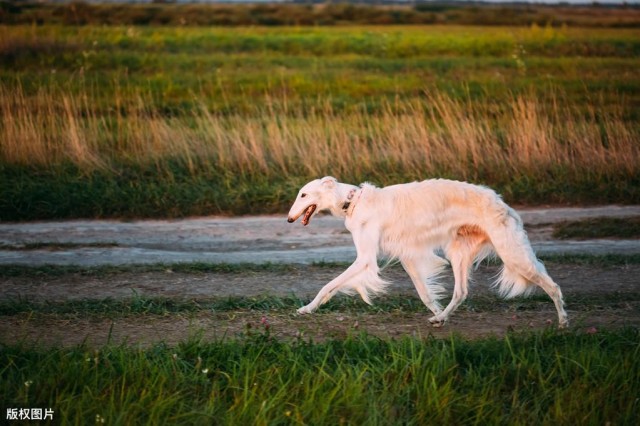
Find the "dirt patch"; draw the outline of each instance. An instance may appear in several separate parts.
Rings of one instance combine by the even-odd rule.
[[[504,334],[511,330],[521,331],[555,326],[557,317],[551,301],[535,301],[525,310],[520,309],[518,301],[502,301],[491,293],[488,284],[499,270],[494,266],[482,266],[474,275],[476,284],[472,286],[470,298],[443,328],[434,328],[428,322],[431,313],[397,311],[380,313],[323,311],[307,316],[296,315],[294,309],[262,311],[199,312],[186,314],[117,316],[113,319],[99,316],[76,317],[71,315],[27,314],[0,317],[0,340],[5,342],[26,341],[47,344],[75,345],[83,342],[98,346],[109,342],[148,345],[159,342],[174,344],[192,336],[200,336],[207,340],[266,331],[263,318],[269,323],[269,330],[275,337],[295,339],[299,337],[320,340],[364,331],[382,337],[421,336],[432,335],[442,337],[455,333],[471,338]],[[261,296],[265,295],[311,297],[327,282],[341,272],[343,268],[298,266],[285,273],[278,271],[265,271],[246,273],[211,273],[193,274],[166,272],[109,274],[105,276],[87,276],[76,274],[60,277],[21,277],[0,279],[0,298],[20,297],[36,301],[57,302],[88,299],[122,299],[137,296],[201,300],[234,296]],[[640,265],[601,267],[585,265],[550,264],[547,269],[564,291],[572,326],[591,332],[603,327],[640,326]],[[395,282],[390,293],[416,297],[411,283],[400,268],[394,267],[385,271],[385,277]],[[496,302],[488,308],[477,309],[473,297]],[[451,288],[452,278],[449,272],[445,277],[445,285]],[[584,303],[585,298],[598,301],[594,303]]]
[[[119,299],[135,296],[186,299],[205,299],[231,297],[278,296],[295,296],[306,298],[314,296],[322,286],[341,273],[346,268],[340,267],[306,266],[292,266],[286,273],[280,270],[236,273],[177,273],[169,269],[162,272],[135,273],[127,272],[93,276],[74,274],[57,277],[20,277],[0,278],[0,299],[18,298],[37,301],[58,302],[69,300],[96,299]],[[563,264],[547,264],[548,272],[561,287],[565,295],[615,293],[640,291],[640,265],[634,264],[621,266],[599,267],[587,265]],[[400,266],[394,266],[383,270],[382,277],[392,282],[389,290],[391,294],[415,294],[414,286]],[[499,267],[482,265],[472,274],[471,295],[486,293],[499,272]],[[442,277],[443,284],[450,290],[453,286],[453,278],[450,269]]]
[[[55,345],[71,346],[85,343],[91,346],[101,346],[108,343],[117,344],[123,343],[146,346],[161,342],[174,346],[190,337],[212,340],[245,336],[249,333],[266,333],[263,319],[268,322],[271,335],[277,338],[292,340],[298,339],[320,341],[329,338],[340,338],[362,332],[381,337],[401,338],[405,336],[424,337],[431,335],[442,338],[455,334],[471,339],[492,336],[502,336],[511,331],[519,332],[554,327],[556,323],[556,312],[549,308],[533,312],[516,312],[508,307],[498,311],[476,312],[462,311],[456,313],[445,327],[433,328],[428,321],[430,314],[397,312],[378,314],[360,314],[351,315],[333,312],[315,314],[311,316],[294,316],[290,313],[245,311],[227,312],[223,314],[201,313],[194,315],[172,315],[164,317],[151,315],[122,317],[118,319],[92,318],[61,318],[51,315],[32,317],[25,314],[0,319],[0,339],[5,342],[35,342],[46,346]],[[575,328],[588,332],[596,332],[600,329],[625,326],[640,326],[639,303],[632,303],[625,308],[613,310],[582,311],[568,310]]]

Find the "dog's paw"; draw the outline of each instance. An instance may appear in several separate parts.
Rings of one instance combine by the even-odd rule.
[[[429,319],[429,321],[432,325],[433,327],[438,328],[444,326],[447,320],[438,316],[434,316]]]
[[[303,315],[312,313],[312,309],[310,309],[308,305],[306,306],[304,306],[298,309],[297,312],[298,314]]]

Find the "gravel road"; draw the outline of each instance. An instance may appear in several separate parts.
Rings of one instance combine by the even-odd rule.
[[[167,220],[117,221],[113,220],[77,220],[53,222],[0,223],[0,264],[41,265],[45,264],[86,266],[194,262],[229,263],[267,263],[306,264],[317,262],[349,261],[355,259],[355,250],[350,235],[340,220],[329,216],[316,218],[307,228],[298,223],[288,224],[285,215],[230,218],[214,217]],[[551,239],[552,224],[563,221],[599,217],[625,217],[640,216],[640,206],[604,206],[600,207],[518,209],[537,254],[621,254],[640,253],[640,240],[605,239],[581,241]],[[42,244],[34,249],[33,244]]]

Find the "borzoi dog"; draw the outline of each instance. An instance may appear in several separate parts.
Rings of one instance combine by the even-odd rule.
[[[543,265],[535,256],[519,215],[493,191],[484,187],[456,181],[436,179],[378,188],[367,183],[357,186],[341,183],[331,176],[309,182],[301,189],[288,215],[288,222],[293,223],[302,215],[302,224],[306,226],[319,211],[328,210],[332,215],[345,218],[345,227],[351,232],[357,253],[356,261],[340,275],[324,286],[311,302],[297,311],[301,314],[311,313],[339,292],[350,294],[357,292],[365,302],[371,304],[370,295],[383,293],[388,283],[380,278],[377,257],[379,252],[389,257],[398,259],[410,277],[422,301],[435,315],[428,320],[435,326],[441,326],[465,299],[468,293],[468,277],[472,267],[494,252],[502,259],[504,266],[495,285],[500,295],[507,298],[530,293],[536,286],[541,287],[555,303],[561,329],[568,325],[561,289],[548,275]],[[435,252],[443,252],[452,267],[455,281],[452,299],[443,311],[438,301],[445,289],[435,281],[448,262]]]

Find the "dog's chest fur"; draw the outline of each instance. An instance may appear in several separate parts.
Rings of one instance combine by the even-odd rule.
[[[347,228],[354,234],[365,232],[378,234],[376,251],[389,257],[398,258],[410,257],[414,255],[423,255],[427,252],[432,252],[444,246],[450,238],[451,229],[450,224],[435,220],[431,220],[424,215],[420,218],[415,218],[405,214],[384,215],[380,216],[370,215],[362,211],[346,222]]]

